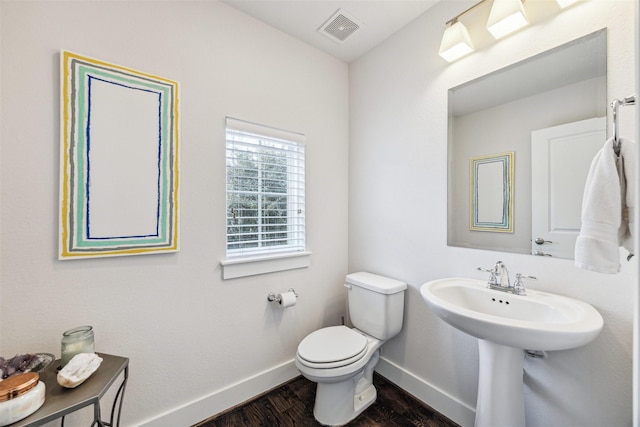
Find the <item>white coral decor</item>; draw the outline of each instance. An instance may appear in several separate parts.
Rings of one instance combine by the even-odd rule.
[[[75,388],[81,384],[95,372],[103,361],[103,359],[94,353],[80,353],[73,357],[68,363],[57,375],[57,381],[62,387],[69,388]]]

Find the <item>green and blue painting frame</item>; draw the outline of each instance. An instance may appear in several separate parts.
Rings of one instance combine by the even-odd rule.
[[[178,85],[175,81],[66,51],[61,51],[61,119],[59,260],[173,252],[179,251],[178,229],[179,187],[179,130]]]
[[[478,231],[514,233],[513,202],[514,161],[514,151],[470,158],[470,231]]]

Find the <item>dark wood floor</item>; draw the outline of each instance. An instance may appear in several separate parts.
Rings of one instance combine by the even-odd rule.
[[[313,408],[316,384],[303,377],[299,377],[279,387],[244,404],[202,422],[192,427],[256,427],[260,426],[303,427],[315,427],[321,425],[313,418]],[[411,396],[375,372],[374,381],[378,395],[376,402],[346,426],[353,427],[385,427],[408,426],[431,427],[459,427],[458,425]]]

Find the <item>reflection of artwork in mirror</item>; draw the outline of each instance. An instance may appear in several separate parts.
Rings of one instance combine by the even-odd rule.
[[[61,157],[61,172],[60,259],[113,256],[178,251],[178,84],[174,81],[68,52],[64,50],[61,55],[62,142]]]
[[[514,152],[496,154],[470,158],[470,230],[475,231],[506,232],[513,233],[513,196]]]

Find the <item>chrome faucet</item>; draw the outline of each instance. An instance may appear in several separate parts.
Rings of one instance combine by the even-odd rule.
[[[507,268],[502,261],[498,261],[494,267],[496,279],[498,283],[497,283],[500,287],[505,288],[510,288],[511,286],[508,269]]]
[[[497,261],[494,267],[490,269],[479,267],[477,268],[478,270],[490,273],[490,277],[486,286],[493,289],[507,288],[511,287],[510,286],[509,274],[506,267],[502,261]]]
[[[526,293],[524,283],[522,279],[537,279],[533,276],[526,276],[519,273],[516,274],[516,283],[513,285],[511,284],[508,270],[505,264],[501,261],[497,261],[494,267],[490,269],[479,267],[477,268],[478,270],[490,273],[490,277],[487,284],[487,288],[524,296]]]

